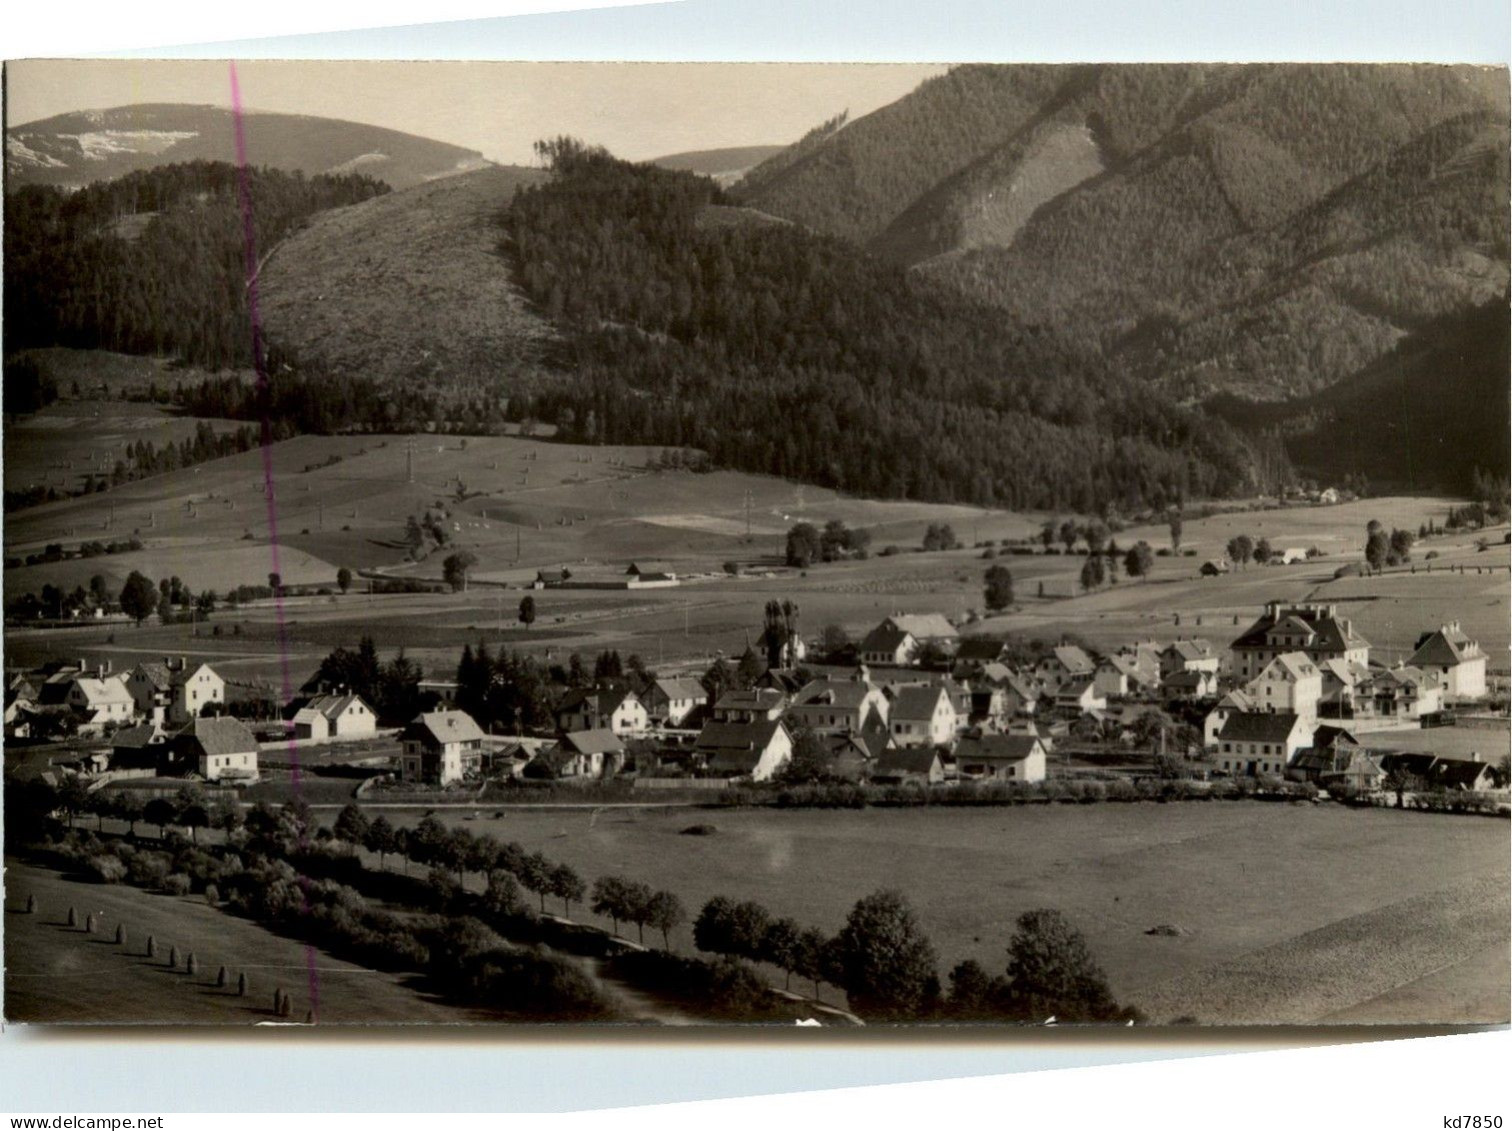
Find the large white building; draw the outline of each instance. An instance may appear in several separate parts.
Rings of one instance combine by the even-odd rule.
[[[1369,659],[1369,642],[1355,631],[1350,621],[1338,615],[1337,606],[1330,604],[1307,604],[1285,605],[1278,601],[1265,605],[1264,615],[1231,644],[1233,674],[1238,680],[1246,682],[1257,677],[1266,666],[1280,655],[1293,652],[1303,652],[1316,664],[1335,658],[1365,666]]]
[[[1469,639],[1462,631],[1459,622],[1455,621],[1419,638],[1415,652],[1408,661],[1408,666],[1439,674],[1444,700],[1451,701],[1481,698],[1486,694],[1486,673],[1487,657],[1476,641]]]

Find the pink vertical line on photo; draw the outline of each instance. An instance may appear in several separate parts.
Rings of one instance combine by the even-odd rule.
[[[232,60],[228,66],[238,184],[238,197],[243,229],[246,296],[256,387],[264,406],[261,418],[261,446],[269,539],[270,573],[281,577],[277,522],[277,504],[272,452],[272,424],[269,410],[271,381],[265,362],[259,303],[258,259],[243,107],[236,64]],[[290,673],[287,629],[281,586],[273,590],[283,703],[293,697]],[[318,1019],[318,973],[315,948],[307,943],[305,949],[311,1014]],[[291,731],[288,748],[292,787],[297,800],[302,780],[297,743]]]

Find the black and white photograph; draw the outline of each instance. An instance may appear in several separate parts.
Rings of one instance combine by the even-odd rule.
[[[5,64],[3,283],[4,1021],[21,1026],[680,1028],[885,1030],[1002,1039],[1073,1027],[1088,1032],[1507,1025],[1509,1018],[1509,563],[1509,81],[1506,67],[1401,63],[702,63],[34,58]]]

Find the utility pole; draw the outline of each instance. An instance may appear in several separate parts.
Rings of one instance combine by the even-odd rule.
[[[413,438],[409,438],[406,445],[407,467],[407,482],[411,484],[415,482],[414,471],[414,443]]]

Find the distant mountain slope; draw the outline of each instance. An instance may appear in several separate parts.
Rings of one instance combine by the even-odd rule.
[[[206,105],[143,104],[66,114],[9,128],[6,133],[7,172],[11,189],[28,183],[74,187],[165,164],[198,160],[235,161],[234,116],[230,110]],[[485,164],[481,153],[397,131],[342,120],[250,110],[243,116],[249,163],[308,174],[360,172],[398,189]]]
[[[738,180],[757,165],[787,148],[782,145],[757,145],[685,152],[655,158],[649,163],[664,168],[696,173],[711,177],[722,185],[728,185]]]
[[[1227,396],[1210,404],[1217,415],[1280,436],[1299,469],[1323,482],[1341,482],[1348,476],[1363,475],[1375,490],[1471,490],[1477,471],[1503,477],[1512,461],[1508,427],[1509,405],[1508,375],[1512,373],[1507,296],[1503,294],[1473,309],[1439,318],[1402,339],[1393,349],[1350,378],[1321,393],[1283,405],[1257,405]]]
[[[498,397],[519,376],[535,372],[544,349],[554,336],[549,324],[534,312],[510,278],[508,263],[500,253],[500,217],[518,187],[543,180],[540,170],[492,166],[321,214],[275,249],[261,270],[260,293],[268,343],[307,370],[360,375],[386,385],[421,381],[440,391]]]
[[[1107,361],[1186,399],[1233,391],[1264,399],[1311,392],[1358,372],[1416,326],[1501,292],[1507,280],[1507,113],[1505,73],[1476,68],[1331,66],[964,66],[920,86],[912,95],[755,168],[734,191],[742,203],[825,232],[845,236],[1030,322],[1079,334]]]

